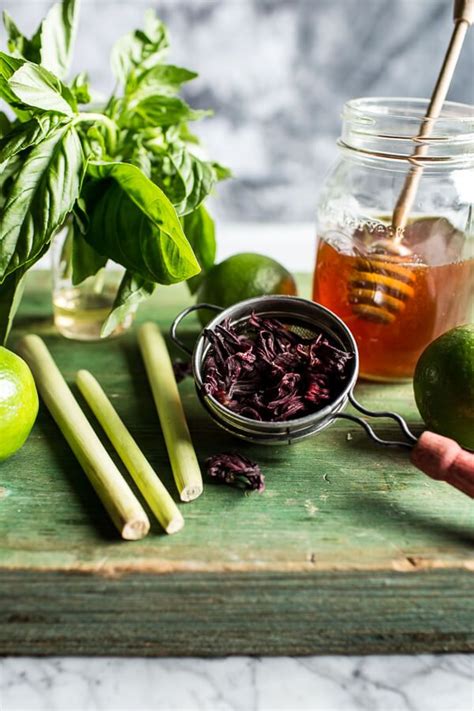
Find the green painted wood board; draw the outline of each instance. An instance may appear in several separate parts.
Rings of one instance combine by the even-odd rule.
[[[279,654],[451,651],[474,650],[474,519],[472,502],[446,485],[432,481],[409,465],[406,451],[376,447],[355,425],[340,420],[321,434],[291,446],[269,448],[241,443],[218,429],[199,405],[190,380],[179,385],[200,461],[215,452],[235,449],[258,461],[267,476],[267,491],[259,497],[208,483],[200,500],[182,506],[186,529],[174,536],[165,536],[155,523],[148,537],[138,542],[122,542],[52,419],[43,406],[28,444],[14,457],[0,465],[0,654],[61,654],[214,655],[240,653]],[[69,383],[78,369],[87,366],[100,380],[135,437],[172,492],[176,494],[159,425],[133,330],[117,340],[87,344],[67,341],[53,332],[47,273],[31,273],[10,346],[26,331],[42,334]],[[358,386],[357,397],[371,408],[391,408],[403,414],[415,429],[422,430],[409,385],[377,385],[365,383]],[[165,330],[174,314],[190,300],[184,286],[161,288],[141,310],[139,320],[156,319]],[[384,422],[379,430],[387,437],[396,435],[394,424]],[[191,320],[184,333],[191,343],[199,327]],[[301,278],[303,296],[309,290],[309,279]]]

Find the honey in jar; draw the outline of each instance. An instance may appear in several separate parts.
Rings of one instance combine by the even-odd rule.
[[[411,256],[392,261],[390,254],[370,254],[361,246],[357,250],[358,236],[354,234],[353,249],[349,252],[341,249],[323,236],[319,241],[313,289],[314,300],[328,307],[343,319],[352,331],[359,347],[361,376],[377,380],[410,379],[420,354],[428,343],[447,330],[472,319],[474,291],[474,259],[452,260],[457,251],[457,243],[464,237],[445,220],[433,218],[418,221],[407,227],[404,243]]]

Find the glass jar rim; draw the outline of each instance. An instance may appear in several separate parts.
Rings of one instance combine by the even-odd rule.
[[[432,119],[431,131],[428,136],[420,136],[420,131],[429,103],[429,99],[396,97],[363,97],[349,100],[344,106],[342,134],[338,144],[343,148],[365,154],[369,157],[396,160],[411,160],[416,149],[423,145],[425,146],[421,156],[417,157],[416,162],[426,164],[459,162],[474,164],[474,106],[457,102],[446,101],[438,119]]]
[[[344,109],[354,114],[358,114],[368,121],[374,121],[382,115],[389,116],[394,119],[400,118],[417,123],[421,123],[429,104],[429,99],[413,97],[361,97],[348,100],[345,104]],[[459,102],[445,101],[439,117],[436,122],[448,121],[453,123],[470,125],[474,134],[474,106]]]

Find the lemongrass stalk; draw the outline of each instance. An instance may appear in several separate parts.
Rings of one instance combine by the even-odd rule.
[[[136,442],[126,427],[96,378],[88,370],[80,370],[76,375],[76,384],[128,470],[132,476],[140,491],[163,528],[169,535],[178,531],[184,526],[184,520],[181,513],[165,487],[158,477]]]
[[[203,487],[201,472],[189,431],[166,343],[160,330],[156,324],[148,322],[139,329],[138,339],[159,417],[175,481],[182,501],[190,501],[196,498],[202,493]]]
[[[42,339],[35,335],[27,335],[19,343],[18,350],[31,368],[39,391],[43,400],[82,467],[122,537],[127,540],[137,540],[142,538],[148,533],[150,524],[146,513],[96,435],[73,395]]]

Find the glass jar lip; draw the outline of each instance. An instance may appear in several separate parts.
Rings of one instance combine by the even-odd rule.
[[[408,161],[421,165],[452,163],[474,166],[474,106],[450,101],[445,102],[439,117],[435,119],[424,119],[429,103],[429,99],[396,97],[363,97],[349,100],[344,106],[342,133],[338,143],[341,148],[357,154],[361,157],[398,161]],[[426,126],[426,121],[431,122],[430,131],[422,131],[422,126]]]
[[[343,118],[350,118],[350,115],[361,118],[363,123],[374,126],[382,117],[391,119],[395,122],[399,119],[416,124],[420,124],[426,113],[430,99],[415,97],[360,97],[348,100],[344,106]],[[448,122],[463,128],[463,135],[465,130],[471,128],[474,135],[474,105],[451,101],[445,101],[439,117],[435,124]]]

